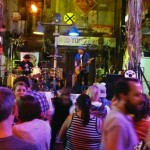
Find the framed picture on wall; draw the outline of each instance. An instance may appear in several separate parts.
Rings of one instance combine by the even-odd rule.
[[[20,60],[23,61],[23,57],[27,54],[29,54],[31,58],[30,57],[30,62],[35,66],[37,66],[39,61],[39,52],[20,52]]]

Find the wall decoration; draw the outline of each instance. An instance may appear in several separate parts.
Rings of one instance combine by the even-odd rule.
[[[84,14],[87,14],[90,10],[96,6],[97,2],[94,0],[75,0],[76,5],[77,5]]]

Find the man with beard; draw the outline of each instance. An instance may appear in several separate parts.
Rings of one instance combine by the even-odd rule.
[[[133,116],[141,103],[142,103],[143,99],[143,93],[142,95],[143,90],[142,86],[139,80],[137,79],[130,78],[126,78],[118,81],[115,86],[115,97],[118,101],[116,106],[114,106],[107,116],[104,122],[103,131],[102,137],[101,150],[133,150],[134,146],[138,143],[138,139],[133,126],[132,121],[131,115],[133,114]]]

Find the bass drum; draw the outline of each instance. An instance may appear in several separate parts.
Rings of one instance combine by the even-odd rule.
[[[37,66],[32,69],[31,78],[35,78],[40,79],[42,75],[41,74],[41,69]]]
[[[7,87],[12,88],[13,88],[13,84],[14,80],[19,76],[15,74],[10,74],[12,75],[8,75],[7,80]]]

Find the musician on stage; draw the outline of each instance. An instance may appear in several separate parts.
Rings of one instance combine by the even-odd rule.
[[[92,61],[89,61],[90,57],[90,55],[86,52],[85,51],[84,47],[80,46],[79,48],[78,46],[78,54],[75,55],[75,62],[74,60],[75,64],[74,62],[75,66],[75,72],[77,75],[77,83],[78,85],[82,85],[82,80],[84,81],[84,85],[86,86],[88,85],[88,81],[89,67],[89,63]]]
[[[22,71],[23,74],[28,75],[33,71],[31,71],[33,67],[33,64],[29,61],[31,57],[29,54],[27,54],[23,57],[23,61],[21,61],[19,65],[17,67],[18,71]]]

